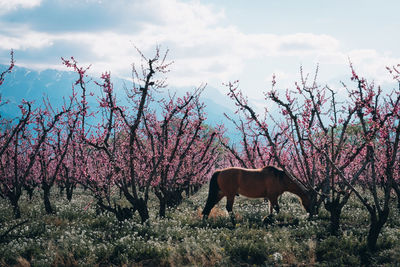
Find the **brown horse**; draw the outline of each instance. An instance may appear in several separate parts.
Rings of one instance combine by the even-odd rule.
[[[226,209],[230,214],[233,225],[235,225],[235,221],[232,209],[235,196],[239,194],[251,198],[264,198],[270,200],[270,215],[272,215],[273,208],[279,213],[278,197],[283,193],[287,191],[297,195],[301,200],[303,207],[310,213],[311,205],[310,194],[304,186],[299,182],[293,179],[282,170],[272,166],[268,166],[260,169],[247,169],[234,167],[216,171],[213,175],[210,181],[209,193],[205,207],[202,212],[203,216],[203,220],[206,220],[212,208],[225,196],[227,197]]]

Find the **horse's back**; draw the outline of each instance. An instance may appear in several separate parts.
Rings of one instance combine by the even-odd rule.
[[[277,183],[279,183],[274,175],[271,173],[263,171],[263,169],[247,169],[234,167],[222,170],[221,171],[218,178],[218,183],[222,192],[226,195],[237,194],[243,195],[247,197],[255,198],[270,197],[277,189]]]

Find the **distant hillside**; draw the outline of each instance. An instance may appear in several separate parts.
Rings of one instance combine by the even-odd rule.
[[[19,115],[18,103],[19,105],[22,99],[30,101],[35,101],[36,105],[41,105],[43,97],[48,97],[53,105],[57,107],[61,106],[63,102],[63,97],[67,97],[71,95],[72,91],[72,85],[78,76],[75,73],[67,71],[50,70],[37,71],[21,67],[15,67],[12,72],[5,77],[4,83],[0,86],[0,90],[3,100],[7,100],[11,103],[0,107],[0,111],[2,116],[11,118]],[[206,87],[201,98],[206,105],[207,119],[207,123],[212,126],[219,124],[223,124],[232,131],[233,125],[224,117],[223,113],[232,114],[234,109],[229,106],[233,104],[226,95],[221,94],[217,88]],[[132,82],[117,78],[113,78],[114,87],[117,95],[117,99],[123,104],[127,104],[124,86],[128,87]],[[176,91],[178,95],[183,95],[186,91],[193,90],[193,87],[189,88],[168,88],[172,92]],[[92,82],[88,86],[89,90],[96,94],[100,93],[99,87]],[[95,98],[89,98],[89,105],[94,107],[98,105]],[[0,65],[0,71],[5,70],[8,66],[4,65]]]

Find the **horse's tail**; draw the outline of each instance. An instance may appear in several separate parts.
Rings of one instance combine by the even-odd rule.
[[[211,210],[214,206],[217,203],[218,199],[219,188],[217,179],[220,172],[221,171],[216,171],[212,176],[210,182],[209,188],[209,192],[207,200],[205,207],[202,212],[203,216],[203,218],[207,218]]]

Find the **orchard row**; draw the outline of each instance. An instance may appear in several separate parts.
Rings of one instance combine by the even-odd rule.
[[[0,196],[9,200],[16,218],[20,217],[19,200],[24,190],[32,195],[35,190],[41,190],[46,211],[53,214],[54,208],[50,200],[50,193],[54,187],[65,190],[68,198],[72,198],[74,188],[78,185],[89,191],[95,200],[87,205],[95,205],[101,210],[111,212],[120,220],[130,219],[137,210],[143,223],[149,218],[148,197],[153,193],[159,201],[159,215],[164,217],[166,208],[180,205],[184,192],[189,196],[208,181],[215,168],[234,165],[249,168],[258,168],[268,165],[278,166],[299,180],[310,190],[314,204],[310,216],[318,214],[318,210],[323,207],[330,213],[330,233],[339,234],[341,211],[353,193],[370,214],[370,228],[367,240],[369,251],[375,251],[377,239],[389,216],[393,192],[396,193],[400,209],[399,145],[400,133],[400,88],[385,90],[359,76],[351,64],[351,85],[344,84],[341,93],[317,82],[318,69],[312,79],[301,70],[301,79],[282,96],[276,88],[276,77],[272,78],[272,86],[265,94],[265,110],[261,112],[254,108],[240,89],[238,81],[226,84],[229,96],[238,109],[235,117],[228,117],[241,135],[241,142],[234,144],[227,137],[223,126],[212,128],[205,124],[205,105],[199,100],[203,88],[199,88],[181,97],[171,94],[160,99],[156,94],[166,89],[165,76],[171,63],[166,61],[166,55],[158,49],[150,59],[141,53],[142,61],[139,69],[133,64],[133,85],[125,91],[130,106],[122,106],[116,97],[109,72],[104,73],[98,82],[91,82],[87,75],[88,68],[81,67],[74,58],[63,60],[64,65],[78,74],[70,95],[62,107],[53,107],[48,99],[39,106],[24,100],[20,106],[20,116],[16,119],[1,118],[0,153]],[[400,86],[400,64],[387,69]],[[11,65],[0,75],[0,85],[14,66],[13,54],[11,54]],[[88,98],[97,98],[97,107],[89,106]],[[92,92],[94,83],[101,93]],[[369,193],[367,199],[361,190]]]

